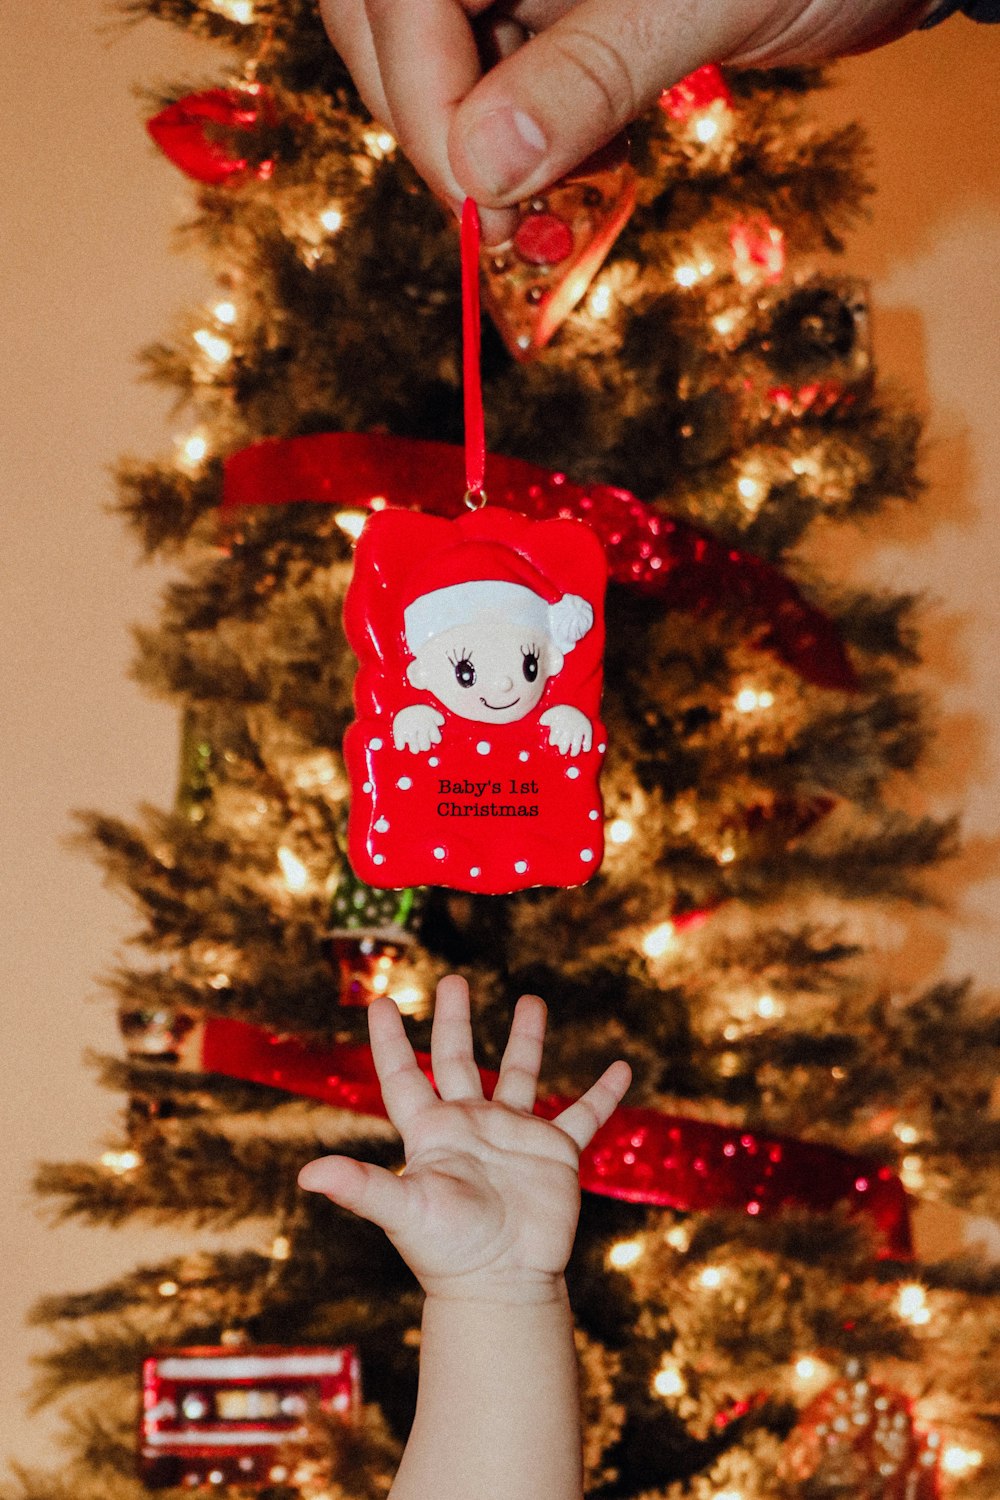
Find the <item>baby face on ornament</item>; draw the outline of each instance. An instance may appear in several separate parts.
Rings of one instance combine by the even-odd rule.
[[[405,638],[413,657],[407,668],[407,679],[412,687],[430,692],[446,711],[468,721],[508,724],[522,719],[538,706],[549,681],[562,670],[566,655],[593,625],[593,607],[579,595],[566,594],[552,601],[525,585],[499,580],[477,580],[435,590],[419,597],[404,612]],[[402,709],[392,723],[396,748],[425,753],[441,740],[447,716],[423,702]],[[590,750],[593,730],[588,717],[571,705],[555,705],[539,718],[549,732],[549,743],[568,756]]]

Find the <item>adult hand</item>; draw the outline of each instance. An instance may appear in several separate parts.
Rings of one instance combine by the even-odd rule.
[[[466,194],[481,204],[484,239],[493,244],[510,235],[516,221],[508,206],[542,189],[578,164],[656,101],[660,92],[708,61],[746,67],[810,64],[877,46],[914,28],[935,8],[936,0],[499,0],[320,0],[327,28],[372,114],[392,130],[401,147],[435,192],[457,209]]]
[[[378,997],[368,1011],[372,1052],[388,1114],[403,1138],[407,1162],[403,1176],[341,1155],[318,1159],[301,1170],[299,1185],[315,1190],[382,1227],[429,1295],[465,1300],[543,1301],[561,1277],[572,1249],[580,1207],[579,1154],[621,1101],[632,1077],[627,1062],[615,1061],[580,1099],[550,1122],[533,1114],[546,1020],[545,1002],[532,995],[518,1001],[492,1102],[485,1100],[473,1053],[468,987],[454,974],[439,983],[432,1029],[432,1068],[440,1098],[419,1067],[393,1000]]]

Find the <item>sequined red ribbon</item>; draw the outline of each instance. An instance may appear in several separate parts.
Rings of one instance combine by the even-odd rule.
[[[696,614],[738,613],[752,644],[777,656],[806,680],[821,687],[854,691],[858,682],[833,620],[805,601],[794,585],[777,569],[645,504],[627,490],[605,485],[578,486],[562,475],[515,458],[486,454],[485,487],[492,503],[538,519],[560,517],[585,519],[606,546],[610,580],[662,602],[665,608]],[[286,439],[267,439],[236,452],[226,461],[222,507],[229,520],[239,507],[314,501],[362,511],[392,504],[452,518],[464,512],[464,452],[460,446],[381,434],[327,433]]]
[[[871,1219],[878,1231],[881,1257],[908,1261],[913,1253],[907,1199],[900,1180],[888,1167],[832,1147],[639,1108],[620,1106],[582,1154],[579,1177],[584,1190],[617,1199],[686,1211],[729,1209],[768,1217],[790,1207],[821,1213],[841,1207]],[[231,1019],[211,1018],[204,1025],[200,1059],[206,1071],[249,1080],[363,1114],[387,1117],[376,1071],[368,1045],[309,1045],[297,1038],[277,1036],[260,1027]],[[551,1095],[535,1104],[535,1114],[552,1119],[573,1101]],[[491,1098],[498,1074],[480,1069],[485,1095]],[[420,1069],[433,1081],[429,1054],[416,1053]]]

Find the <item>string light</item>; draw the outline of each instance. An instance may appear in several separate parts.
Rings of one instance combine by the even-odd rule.
[[[110,1151],[103,1153],[100,1159],[102,1164],[117,1175],[122,1175],[132,1170],[141,1164],[142,1159],[139,1153],[133,1150],[120,1151],[122,1152]]]
[[[253,0],[212,0],[213,8],[225,17],[242,25],[249,25],[253,23],[255,16]]]
[[[738,479],[736,487],[738,492],[743,500],[753,502],[759,502],[764,492],[764,487],[760,480],[750,475],[743,475]]]
[[[308,869],[302,861],[289,849],[283,846],[277,850],[277,858],[287,885],[292,892],[301,892],[307,886],[309,879]]]
[[[676,267],[674,271],[674,279],[681,286],[686,288],[693,286],[701,279],[711,275],[715,268],[714,262],[707,257],[695,263],[685,263]]]
[[[392,997],[401,1013],[407,1015],[423,1010],[424,998],[423,991],[414,985],[394,989]]]
[[[721,336],[725,337],[732,333],[737,324],[737,315],[733,312],[724,312],[715,316],[712,320],[712,326]]]
[[[178,464],[189,473],[194,473],[198,470],[209,451],[209,444],[206,435],[200,431],[196,431],[178,441]]]
[[[677,941],[677,933],[673,922],[668,921],[652,929],[645,937],[642,942],[642,950],[649,958],[660,958],[676,947]]]
[[[637,1239],[616,1242],[611,1248],[608,1254],[608,1262],[614,1269],[621,1270],[626,1269],[637,1262],[643,1253],[643,1246],[641,1241]]]
[[[682,1225],[675,1225],[665,1232],[664,1239],[673,1248],[682,1253],[687,1251],[690,1243],[690,1231]]]
[[[355,542],[359,538],[367,518],[367,513],[359,510],[346,510],[338,513],[335,519],[338,527]]]
[[[703,144],[708,144],[718,135],[720,127],[718,120],[706,114],[695,117],[693,124],[693,132],[697,140]]]
[[[915,1144],[919,1138],[919,1132],[913,1125],[903,1122],[899,1122],[893,1126],[893,1132],[902,1143],[907,1144]]]
[[[716,856],[717,863],[724,865],[733,862],[736,857],[736,853],[735,848],[731,845],[724,845],[718,852]]]
[[[212,312],[217,321],[228,326],[235,324],[237,317],[237,307],[231,300],[222,300],[214,305]]]
[[[740,713],[749,713],[761,709],[766,709],[772,707],[775,701],[774,693],[769,690],[760,690],[749,687],[745,687],[736,694],[734,700],[734,706]]]
[[[165,1280],[159,1284],[157,1291],[161,1297],[168,1298],[175,1296],[179,1291],[179,1285],[175,1281],[169,1280]]]
[[[818,1362],[810,1356],[804,1356],[797,1360],[794,1368],[797,1380],[808,1382],[816,1378],[820,1368]]]
[[[320,224],[328,233],[336,233],[343,225],[343,215],[341,210],[334,206],[330,206],[319,215]]]
[[[611,823],[608,830],[608,835],[611,842],[618,845],[626,844],[633,836],[634,832],[633,826],[627,819],[618,818]]]
[[[912,1191],[920,1191],[925,1185],[922,1157],[914,1154],[909,1154],[903,1158],[900,1167],[900,1177],[905,1187]]]
[[[655,1376],[652,1383],[654,1391],[659,1395],[665,1397],[679,1396],[684,1394],[687,1388],[682,1373],[676,1365],[665,1361]]]
[[[387,156],[394,151],[397,143],[393,135],[386,130],[379,128],[367,130],[362,137],[370,153],[379,159]]]
[[[280,1261],[284,1261],[289,1260],[291,1249],[290,1241],[287,1235],[282,1234],[275,1237],[270,1248],[270,1255],[273,1260]]]
[[[717,1492],[712,1498],[712,1500],[746,1500],[742,1491],[729,1489],[725,1491]]]
[[[594,287],[588,300],[588,309],[593,316],[600,318],[605,317],[610,310],[612,299],[611,289],[605,282]]]
[[[784,1005],[772,995],[766,994],[759,997],[756,1003],[756,1011],[761,1018],[768,1019],[778,1017],[784,1014]]]
[[[706,1289],[716,1289],[720,1287],[724,1279],[724,1274],[721,1268],[714,1266],[710,1266],[703,1269],[699,1274],[697,1279],[699,1285]]]
[[[218,364],[225,363],[230,357],[232,353],[232,344],[226,339],[208,329],[200,328],[193,333],[194,342],[199,346],[209,359]]]
[[[906,1283],[899,1288],[896,1304],[898,1315],[915,1326],[919,1326],[927,1323],[931,1315],[927,1302],[924,1288],[918,1283]]]
[[[946,1446],[942,1451],[940,1460],[942,1469],[951,1476],[963,1477],[982,1465],[983,1453],[979,1450],[966,1448],[959,1444],[953,1443]]]

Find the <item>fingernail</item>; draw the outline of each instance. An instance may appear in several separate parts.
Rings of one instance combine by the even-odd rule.
[[[538,123],[523,111],[506,106],[484,115],[474,124],[465,139],[465,150],[479,179],[491,195],[502,197],[511,193],[534,172],[546,154],[547,141]]]

